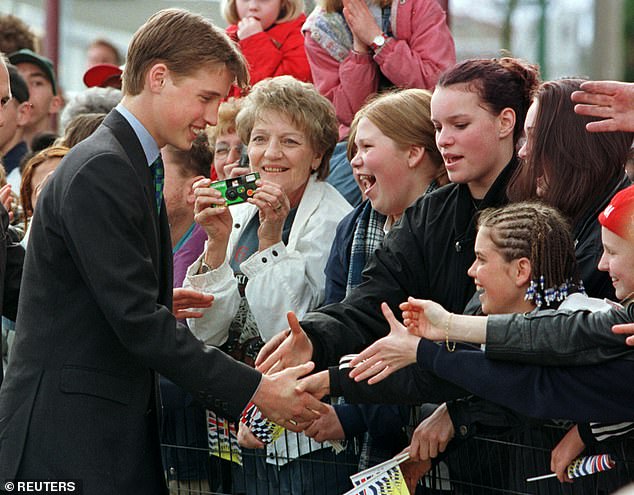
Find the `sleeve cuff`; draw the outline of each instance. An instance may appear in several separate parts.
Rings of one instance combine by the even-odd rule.
[[[245,275],[250,278],[254,277],[259,272],[282,261],[286,257],[287,253],[286,247],[282,241],[262,251],[255,253],[242,263],[241,263],[240,268]]]
[[[234,277],[233,271],[226,260],[217,268],[201,274],[199,273],[204,255],[204,252],[193,264],[188,267],[186,274],[187,279],[193,289],[195,289],[203,291],[223,281]]]

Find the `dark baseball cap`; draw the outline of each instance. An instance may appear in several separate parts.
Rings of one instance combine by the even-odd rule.
[[[19,103],[23,103],[29,100],[30,96],[27,83],[24,79],[19,73],[16,67],[11,64],[7,64],[7,69],[9,74],[11,93],[13,98],[15,98]]]
[[[53,64],[51,60],[36,53],[29,49],[22,49],[9,55],[8,57],[11,64],[16,65],[23,63],[31,63],[39,67],[44,73],[51,83],[53,92],[53,94],[57,94],[56,80],[55,78]]]

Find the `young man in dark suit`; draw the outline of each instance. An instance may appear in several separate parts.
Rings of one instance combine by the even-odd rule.
[[[156,372],[169,378],[209,408],[226,417],[237,418],[251,400],[265,415],[289,428],[323,411],[323,405],[311,396],[296,391],[297,378],[313,369],[311,364],[267,377],[197,340],[172,314],[172,264],[170,235],[165,206],[161,196],[162,172],[159,149],[168,144],[186,150],[206,125],[215,123],[218,105],[234,81],[243,86],[248,78],[244,60],[222,31],[201,17],[176,8],[154,14],[133,36],[124,73],[124,99],[92,136],[73,148],[49,180],[39,198],[26,257],[13,354],[0,394],[0,485],[11,479],[81,479],[85,494],[149,494],[167,493],[159,450]],[[201,296],[199,304],[210,304],[211,296]]]

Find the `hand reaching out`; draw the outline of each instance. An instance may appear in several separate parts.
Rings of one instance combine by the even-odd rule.
[[[299,390],[307,392],[319,399],[330,393],[330,382],[328,369],[320,372],[310,375],[301,379],[298,386]]]
[[[349,376],[357,381],[368,379],[369,384],[377,383],[399,369],[416,362],[416,354],[419,338],[408,331],[406,327],[398,321],[389,307],[386,303],[381,303],[381,309],[390,326],[390,333],[385,337],[377,341],[362,352],[349,363],[354,367]]]
[[[420,337],[435,341],[444,340],[445,336],[447,323],[451,314],[440,305],[432,301],[426,300],[422,300],[409,297],[407,302],[402,303],[399,307],[403,312],[403,320],[405,325],[411,333]]]
[[[625,324],[615,325],[612,327],[612,331],[616,334],[633,334],[626,338],[626,344],[631,345],[629,346],[634,346],[634,322],[629,324]]]
[[[299,386],[299,379],[312,371],[315,363],[310,362],[291,368],[272,374],[263,374],[260,385],[252,400],[264,415],[272,421],[292,431],[302,431],[302,424],[315,420],[322,414],[327,413],[327,405],[321,402],[309,393],[301,390]]]
[[[606,132],[617,131],[634,132],[634,84],[625,82],[607,81],[588,81],[581,84],[580,91],[573,92],[571,96],[572,101],[576,103],[574,111],[579,114],[603,118],[603,120],[586,123],[586,130],[593,132]]]
[[[311,341],[301,327],[297,318],[293,312],[288,312],[287,317],[290,328],[276,335],[264,345],[257,357],[255,364],[256,368],[263,373],[271,373],[282,370],[286,368],[306,363],[312,358],[313,348]]]
[[[341,423],[333,407],[327,404],[328,411],[319,418],[311,423],[304,431],[305,434],[318,442],[323,442],[331,440],[345,440],[345,435]]]
[[[175,288],[173,291],[173,300],[172,311],[176,319],[195,318],[200,318],[204,314],[199,309],[207,308],[211,307],[213,300],[213,295],[206,294],[191,289]]]

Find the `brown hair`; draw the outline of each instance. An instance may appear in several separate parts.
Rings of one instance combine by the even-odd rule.
[[[39,152],[29,159],[26,164],[22,173],[20,192],[20,199],[21,201],[26,223],[33,214],[34,206],[31,201],[31,197],[33,192],[32,181],[35,170],[41,165],[49,159],[62,158],[69,152],[69,148],[62,146],[52,146]]]
[[[99,38],[94,40],[89,44],[88,49],[99,46],[104,47],[112,52],[115,58],[115,65],[121,65],[121,56],[118,49],[114,44],[107,40],[102,38]]]
[[[470,59],[459,63],[442,73],[437,83],[437,87],[447,87],[458,84],[466,84],[468,89],[477,93],[484,104],[492,114],[499,115],[506,107],[514,111],[516,120],[513,135],[513,140],[516,144],[522,135],[526,113],[531,102],[533,95],[539,84],[539,67],[516,58],[504,57],[499,59]]]
[[[277,112],[287,117],[299,129],[304,132],[314,152],[323,155],[321,162],[317,170],[317,179],[324,180],[328,176],[329,168],[329,161],[337,141],[338,133],[338,127],[333,106],[325,97],[319,94],[312,84],[301,82],[291,76],[279,76],[261,81],[254,85],[249,95],[245,98],[241,109],[236,118],[236,128],[243,143],[249,143],[251,132],[257,119],[267,112]]]
[[[367,103],[357,112],[351,125],[347,148],[348,161],[351,161],[357,151],[354,142],[359,121],[364,117],[371,121],[383,134],[403,147],[414,145],[422,146],[434,165],[436,165],[440,172],[445,172],[444,163],[435,141],[435,130],[431,118],[431,93],[423,89],[404,89],[381,94],[376,96]],[[406,121],[407,125],[403,125]]]
[[[210,171],[213,159],[213,153],[210,147],[209,140],[205,133],[199,133],[196,137],[192,144],[192,147],[188,150],[179,150],[171,145],[167,145],[168,151],[171,159],[170,163],[176,166],[179,176],[186,178],[201,176],[208,178],[210,174]]]
[[[8,55],[21,49],[28,49],[37,53],[37,37],[26,23],[20,18],[10,14],[0,15],[0,51]]]
[[[556,304],[570,292],[583,291],[578,269],[573,240],[568,222],[557,209],[538,202],[522,202],[510,204],[500,208],[488,208],[479,213],[476,228],[488,227],[491,240],[504,260],[508,262],[525,257],[531,262],[531,288],[527,294],[527,299],[532,299],[538,306]]]
[[[574,112],[574,105],[570,98],[572,92],[579,89],[583,79],[563,79],[542,83],[534,99],[538,104],[536,116],[527,151],[527,158],[516,172],[508,187],[508,196],[513,201],[537,198],[537,183],[540,177],[545,183],[545,191],[541,198],[546,203],[557,208],[575,224],[583,217],[591,202],[590,198],[606,198],[624,175],[624,167],[634,134],[625,132],[588,133],[585,127],[588,122],[599,120],[598,118],[579,115]]]
[[[281,0],[280,5],[280,12],[278,17],[276,23],[288,22],[296,19],[304,12],[304,4],[303,0]],[[221,6],[221,12],[224,19],[230,24],[237,24],[240,20],[237,10],[236,4],[236,0],[223,0]]]
[[[186,77],[200,69],[211,65],[224,67],[235,75],[238,86],[247,87],[249,78],[245,60],[237,47],[223,31],[201,16],[181,9],[164,9],[155,14],[137,30],[129,46],[127,59],[123,74],[123,94],[135,95],[140,94],[144,87],[144,81],[147,72],[154,63],[163,62],[177,77]]]

